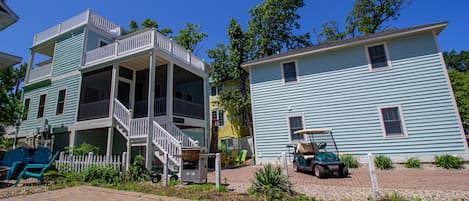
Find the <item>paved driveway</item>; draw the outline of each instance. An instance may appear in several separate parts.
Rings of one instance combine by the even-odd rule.
[[[16,201],[20,200],[29,201],[91,201],[126,201],[130,200],[141,201],[188,201],[184,199],[166,197],[153,195],[133,192],[120,191],[116,190],[95,187],[87,186],[77,186],[79,187],[66,188],[64,189],[29,195],[7,198],[1,200],[12,201]]]

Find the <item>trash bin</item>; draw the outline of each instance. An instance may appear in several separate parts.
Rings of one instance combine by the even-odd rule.
[[[206,183],[207,181],[207,174],[208,170],[207,163],[207,156],[201,153],[201,149],[199,148],[183,148],[182,151],[182,159],[183,165],[181,175],[181,181],[183,182],[194,183]]]

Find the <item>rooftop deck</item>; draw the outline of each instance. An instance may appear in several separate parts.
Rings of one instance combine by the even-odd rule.
[[[33,43],[33,47],[47,41],[59,35],[67,32],[84,25],[89,24],[93,25],[97,28],[111,35],[116,37],[121,35],[122,30],[120,26],[114,23],[107,19],[96,14],[90,10],[84,12],[67,20],[52,27],[46,30],[35,35]]]
[[[131,34],[115,41],[115,42],[107,45],[87,52],[85,58],[84,67],[97,64],[112,60],[147,50],[155,48],[160,50],[199,70],[204,71],[205,67],[204,61],[197,57],[192,53],[176,43],[171,39],[152,29],[148,29],[143,31]]]

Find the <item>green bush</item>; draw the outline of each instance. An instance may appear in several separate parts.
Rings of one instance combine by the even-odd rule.
[[[96,184],[115,183],[121,181],[121,177],[119,170],[116,169],[112,167],[104,167],[92,166],[81,173],[83,182],[88,182],[92,184]]]
[[[129,165],[129,170],[127,171],[126,178],[127,181],[133,181],[140,182],[149,180],[150,176],[150,172],[145,168],[145,160],[143,156],[141,155],[137,155],[134,160],[133,164],[130,167]]]
[[[285,200],[288,196],[293,194],[291,187],[291,185],[288,180],[288,177],[284,175],[279,167],[273,167],[270,163],[259,170],[255,174],[255,180],[249,190],[250,193],[257,196],[265,196],[266,200]]]
[[[66,151],[67,153],[80,156],[87,155],[91,152],[94,154],[98,154],[98,152],[99,148],[90,144],[86,143],[82,143],[79,147],[66,147]]]
[[[419,159],[413,157],[409,158],[405,163],[404,166],[407,168],[419,168],[421,167],[421,163]]]
[[[345,166],[349,168],[358,168],[360,164],[359,163],[357,159],[352,156],[354,155],[346,154],[345,155],[341,155],[341,157],[340,157],[342,161],[343,161]]]
[[[436,156],[435,157],[435,164],[439,167],[441,167],[447,169],[463,169],[464,167],[464,162],[463,158],[447,154],[446,155]]]
[[[381,169],[381,170],[390,169],[392,168],[392,160],[390,158],[383,155],[379,155],[375,157],[374,162],[375,163],[375,167]]]

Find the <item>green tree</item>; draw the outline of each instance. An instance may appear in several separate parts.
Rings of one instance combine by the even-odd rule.
[[[444,56],[446,63],[448,69],[449,69],[448,73],[450,78],[454,94],[462,121],[469,122],[469,73],[468,69],[469,59],[469,51],[460,51],[460,53],[456,53],[455,49],[448,52],[444,52]]]
[[[12,126],[16,123],[23,113],[21,101],[21,85],[24,81],[27,64],[22,64],[16,68],[8,68],[0,70],[0,124],[7,126]]]
[[[460,71],[467,71],[469,67],[469,51],[460,51],[458,54],[454,49],[449,52],[443,52],[444,56],[448,69],[454,69]]]
[[[153,28],[155,29],[161,33],[166,36],[173,33],[171,28],[165,28],[159,29],[159,25],[156,21],[148,18],[141,22],[141,28],[139,27],[137,22],[135,20],[131,20],[129,24],[130,30],[130,32],[135,32],[142,29]]]
[[[322,30],[317,35],[317,40],[319,44],[331,42],[338,40],[341,40],[346,38],[348,34],[344,31],[345,32],[340,31],[340,29],[336,21],[334,20],[331,21],[322,23]]]
[[[282,51],[311,45],[310,40],[310,34],[306,33],[302,35],[295,35],[293,31],[300,29],[300,25],[297,20],[301,19],[296,10],[306,5],[303,0],[266,0],[261,4],[248,11],[251,16],[249,23],[248,35],[250,51],[249,55],[250,59],[260,58],[274,54]]]
[[[201,26],[196,24],[188,23],[186,23],[184,28],[180,30],[179,29],[179,34],[173,37],[178,44],[191,51],[196,51],[197,45],[205,38],[209,36],[205,33],[201,31]]]

